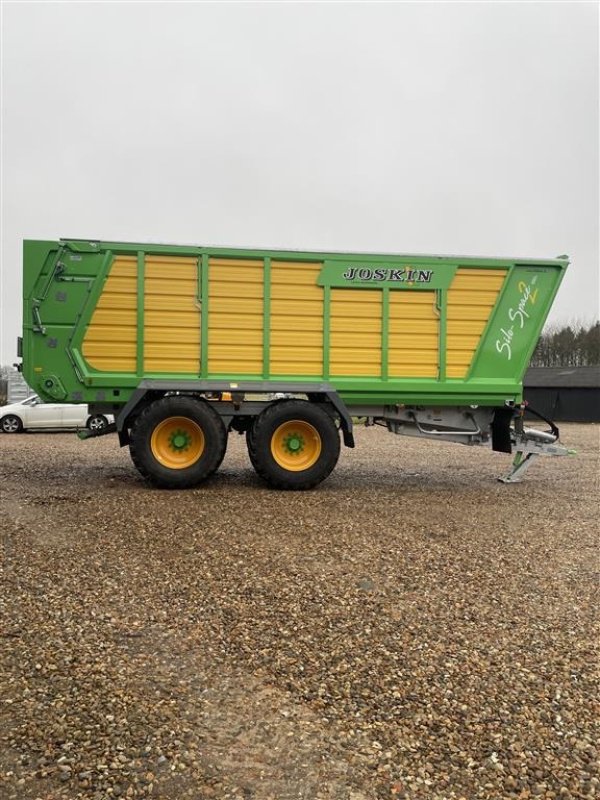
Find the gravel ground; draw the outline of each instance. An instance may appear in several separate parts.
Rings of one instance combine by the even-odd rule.
[[[112,436],[82,443],[71,434],[0,435],[2,478],[2,582],[0,733],[0,798],[32,799],[129,797],[339,800],[477,798],[587,798],[599,795],[597,726],[598,427],[564,425],[563,441],[580,452],[576,458],[540,459],[520,485],[504,486],[494,479],[508,468],[509,457],[463,447],[393,437],[379,429],[359,429],[356,451],[344,450],[337,471],[316,492],[282,493],[265,490],[251,470],[242,439],[233,434],[223,468],[203,489],[164,493],[145,486]]]

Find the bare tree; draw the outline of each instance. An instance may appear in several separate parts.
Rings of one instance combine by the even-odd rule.
[[[549,325],[541,335],[531,361],[531,366],[564,367],[573,366],[591,366],[600,365],[600,322],[586,324],[576,320],[564,326]]]

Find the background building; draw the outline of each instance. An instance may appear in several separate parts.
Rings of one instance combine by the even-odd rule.
[[[538,412],[555,421],[590,422],[600,422],[600,366],[582,366],[578,367],[532,367],[528,369],[524,381],[524,399]]]
[[[11,366],[0,367],[0,404],[7,404],[17,402],[35,394],[26,383],[21,373],[15,368]]]

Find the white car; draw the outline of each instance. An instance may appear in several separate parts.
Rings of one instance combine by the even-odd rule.
[[[0,407],[0,429],[5,433],[15,433],[31,429],[57,429],[64,428],[73,429],[86,427],[94,432],[104,429],[109,423],[113,421],[113,417],[100,414],[90,415],[87,404],[43,403],[38,396],[34,395],[22,401],[8,405]]]

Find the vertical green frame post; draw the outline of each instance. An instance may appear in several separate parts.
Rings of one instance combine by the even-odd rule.
[[[263,379],[267,380],[270,376],[270,320],[271,298],[271,257],[265,257],[263,263],[263,360],[263,369],[262,371]]]
[[[438,381],[446,381],[446,375],[447,322],[447,290],[442,289],[437,291],[437,299],[436,304],[439,315],[439,322],[438,367]]]
[[[324,286],[323,307],[323,380],[329,380],[330,374],[330,325],[331,303],[331,288],[328,286]]]
[[[144,375],[144,355],[145,333],[144,308],[145,282],[145,255],[144,251],[137,251],[137,328],[136,351],[136,368],[137,376],[140,380]]]
[[[201,271],[200,282],[201,304],[201,342],[200,373],[201,377],[206,379],[208,375],[208,336],[209,322],[208,315],[209,311],[208,288],[209,255],[204,252],[201,257]]]

